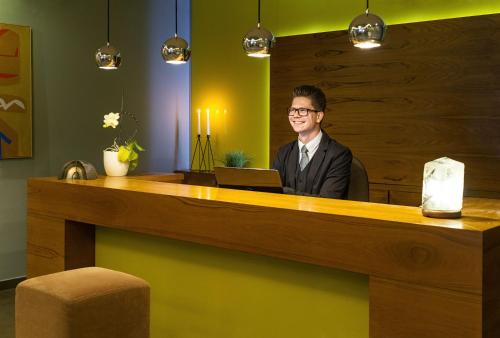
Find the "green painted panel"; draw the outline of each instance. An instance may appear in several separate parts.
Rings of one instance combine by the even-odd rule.
[[[314,266],[171,240],[106,229],[98,229],[96,237],[96,265],[126,272],[143,278],[151,284],[152,290],[151,319],[152,337],[202,338],[254,338],[335,337],[368,338],[368,292],[366,276]]]

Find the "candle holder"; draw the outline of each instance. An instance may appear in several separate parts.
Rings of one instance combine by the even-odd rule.
[[[193,170],[193,166],[197,153],[198,155],[198,170],[200,171],[202,170],[202,166],[206,167],[204,155],[204,152],[202,148],[201,140],[201,136],[202,135],[198,134],[196,143],[192,159],[191,164],[190,170]]]
[[[204,165],[205,170],[210,171],[215,167],[215,163],[209,134],[207,134],[206,137],[206,142],[202,152],[203,159],[202,162],[203,167]],[[207,158],[205,163],[205,154]],[[200,169],[201,171],[201,166]]]

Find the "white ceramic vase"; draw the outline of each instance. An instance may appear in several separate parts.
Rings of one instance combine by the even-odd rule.
[[[119,161],[118,156],[118,152],[105,150],[103,152],[103,159],[105,171],[108,176],[126,176],[129,168],[129,162],[123,162]]]

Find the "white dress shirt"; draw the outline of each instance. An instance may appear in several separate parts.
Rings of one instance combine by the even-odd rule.
[[[301,150],[303,145],[305,145],[308,151],[309,163],[312,159],[312,158],[319,147],[320,142],[322,137],[322,132],[320,129],[320,131],[316,137],[315,137],[306,144],[302,143],[299,139],[298,141],[299,155],[299,164],[300,162],[302,157],[302,153]]]

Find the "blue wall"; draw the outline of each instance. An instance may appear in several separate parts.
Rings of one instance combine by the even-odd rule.
[[[183,65],[166,65],[161,57],[160,48],[164,41],[174,35],[175,31],[175,0],[161,1],[156,0],[149,3],[149,28],[148,39],[149,51],[148,55],[149,79],[149,86],[148,90],[149,102],[148,126],[150,147],[155,150],[149,159],[149,169],[153,171],[171,171],[177,168],[182,169],[189,168],[190,96],[190,77],[191,61]],[[191,43],[190,12],[191,8],[190,1],[180,0],[178,4],[178,35]]]

